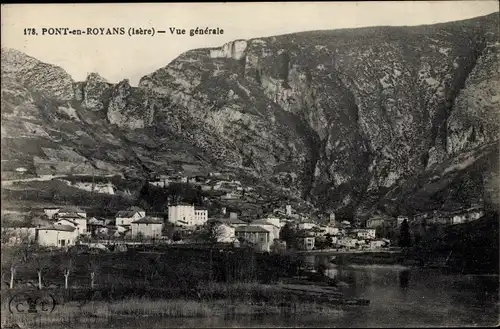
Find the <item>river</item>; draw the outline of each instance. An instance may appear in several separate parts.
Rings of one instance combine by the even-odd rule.
[[[197,319],[146,318],[118,321],[106,324],[101,324],[100,328],[118,328],[122,329],[143,328],[246,327],[409,327],[436,326],[491,326],[499,323],[498,285],[499,281],[498,276],[486,275],[451,275],[443,274],[438,271],[394,266],[372,266],[334,266],[329,273],[337,276],[342,283],[342,289],[347,295],[370,299],[370,306],[357,307],[330,315],[314,315],[290,317],[265,316],[228,318],[220,317]]]

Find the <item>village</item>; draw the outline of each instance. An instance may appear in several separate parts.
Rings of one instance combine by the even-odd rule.
[[[145,244],[194,245],[206,243],[215,243],[227,247],[250,246],[258,252],[271,252],[291,250],[306,251],[357,251],[379,251],[391,248],[401,224],[405,221],[414,228],[419,228],[423,225],[453,225],[473,220],[482,217],[482,210],[473,208],[459,213],[441,214],[421,214],[410,218],[406,216],[391,217],[385,216],[373,216],[361,225],[355,225],[350,221],[336,219],[335,213],[325,214],[321,223],[306,214],[295,211],[291,204],[283,204],[279,207],[249,216],[222,206],[212,214],[208,209],[183,202],[169,202],[162,213],[150,213],[138,206],[133,206],[117,211],[112,217],[88,216],[87,212],[76,206],[44,207],[43,212],[29,223],[18,225],[2,225],[2,244],[13,245],[27,242],[42,247],[67,249],[75,245],[85,245],[105,252],[110,245]],[[174,173],[169,175],[159,175],[150,180],[148,184],[160,188],[165,188],[172,184],[187,184],[205,192],[215,192],[215,198],[221,201],[235,201],[245,196],[250,198],[255,191],[253,187],[246,186],[236,179],[225,177],[220,173],[211,173],[206,176],[187,176],[180,173]],[[107,193],[94,184],[92,191],[98,193]],[[114,190],[107,182],[108,192]]]

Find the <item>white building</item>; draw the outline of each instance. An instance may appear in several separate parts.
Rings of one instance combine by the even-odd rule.
[[[60,207],[50,207],[48,208],[44,208],[44,212],[48,217],[50,219],[54,218],[55,214],[59,213]]]
[[[352,248],[356,246],[358,244],[358,240],[350,237],[343,237],[338,239],[336,244],[339,246],[347,247],[348,248]]]
[[[134,207],[129,207],[128,209],[120,211],[115,215],[115,221],[116,219],[115,225],[123,225],[127,226],[132,224],[131,223],[144,217],[145,217],[146,213],[145,210],[142,209],[138,207],[132,206]]]
[[[207,209],[199,208],[195,208],[195,212],[194,210],[195,216],[195,225],[202,225],[206,223],[208,219],[208,211]]]
[[[318,224],[311,222],[302,222],[297,224],[297,228],[300,230],[310,230],[318,226],[316,225]]]
[[[142,235],[143,237],[150,238],[160,238],[162,235],[163,220],[156,218],[149,217],[145,217],[131,223],[131,233],[133,237],[137,237],[138,235]]]
[[[376,237],[376,229],[372,228],[362,228],[364,229],[359,229],[353,230],[353,234],[354,232],[358,238],[363,239],[375,239]]]
[[[272,243],[275,239],[279,239],[279,234],[280,230],[279,223],[279,219],[277,224],[274,220],[274,222],[271,221],[273,221],[272,217],[270,222],[268,219],[264,219],[254,220],[251,224],[251,225],[258,226],[263,228],[269,232],[269,241]]]
[[[193,205],[185,204],[179,204],[177,205],[170,205],[168,209],[168,220],[169,222],[179,226],[195,226],[202,225],[206,223],[208,219],[208,210],[204,209],[196,209]]]
[[[329,234],[335,236],[340,234],[340,229],[337,227],[333,227],[329,225],[325,225],[327,226],[322,226],[320,227],[324,230],[324,234]]]
[[[285,222],[281,221],[279,218],[275,217],[266,217],[264,220],[280,228],[283,226]]]
[[[370,249],[379,249],[385,246],[386,244],[386,242],[382,240],[374,240],[370,241]]]
[[[53,225],[47,227],[37,228],[37,243],[41,246],[64,247],[74,245],[76,240],[78,236],[78,232],[74,226],[66,225]]]
[[[77,230],[78,231],[78,235],[87,235],[92,233],[88,231],[87,224],[87,218],[81,217],[75,214],[67,214],[63,216],[58,216],[58,221],[54,223],[57,225],[69,225],[74,226]]]

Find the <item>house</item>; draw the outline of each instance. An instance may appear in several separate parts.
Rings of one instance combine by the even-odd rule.
[[[54,218],[55,214],[59,213],[60,207],[47,207],[49,208],[44,208],[44,212],[47,216],[50,219]]]
[[[387,245],[387,243],[385,241],[381,240],[371,240],[369,244],[370,249],[379,249]]]
[[[160,176],[160,177],[156,179],[153,181],[149,181],[149,184],[159,187],[167,187],[170,183],[170,181],[168,177],[166,176]]]
[[[195,212],[195,223],[198,223],[195,225],[202,225],[207,222],[208,218],[208,210],[203,208],[199,208],[195,207],[194,214]]]
[[[106,226],[106,221],[103,219],[97,219],[96,217],[92,217],[87,220],[87,231],[93,236],[97,235],[99,228],[102,228]]]
[[[264,220],[272,224],[277,227],[282,228],[280,227],[284,226],[283,222],[278,218],[276,217],[271,217],[267,216],[269,217],[264,218]]]
[[[342,237],[338,239],[336,244],[340,247],[353,248],[357,246],[358,244],[358,240],[354,238],[350,237]]]
[[[240,241],[244,241],[251,242],[255,247],[258,251],[269,252],[270,250],[270,245],[272,241],[268,238],[270,234],[269,231],[259,226],[253,225],[247,225],[245,226],[240,226],[235,228],[235,235]]]
[[[37,243],[41,246],[64,247],[74,245],[76,240],[78,236],[78,231],[74,226],[68,225],[52,225],[47,227],[37,228]]]
[[[324,234],[329,234],[334,236],[339,235],[340,231],[341,230],[337,227],[333,227],[329,225],[324,225],[319,227],[324,230]]]
[[[68,225],[72,225],[76,227],[79,235],[85,235],[90,234],[90,233],[87,228],[87,218],[81,216],[75,213],[71,214],[70,213],[66,213],[66,214],[57,216],[57,220],[56,224]]]
[[[297,237],[298,241],[298,245],[299,249],[306,250],[313,250],[315,246],[315,236],[311,234],[307,233]]]
[[[202,225],[206,223],[208,219],[208,210],[200,208],[195,208],[195,205],[185,204],[176,204],[174,205],[169,205],[168,210],[168,221],[173,224],[177,226],[195,226]]]
[[[376,229],[372,228],[363,228],[361,229],[356,229],[352,231],[358,238],[365,239],[375,239],[376,235]]]
[[[302,222],[297,224],[297,229],[302,230],[311,230],[316,227],[317,227],[317,224],[309,221],[305,222]]]
[[[248,225],[248,223],[244,221],[240,220],[236,218],[228,217],[230,218],[212,218],[207,221],[210,222],[215,222],[231,226],[233,227],[244,226]]]
[[[271,242],[279,238],[280,227],[279,226],[279,220],[278,223],[274,222],[272,222],[272,217],[270,222],[268,219],[261,219],[252,221],[251,225],[255,225],[261,227],[265,229],[269,232],[269,239]]]
[[[163,220],[158,218],[148,217],[144,217],[131,223],[131,236],[136,237],[141,234],[143,237],[152,238],[160,238],[162,234]]]
[[[137,207],[133,206],[131,207],[130,207],[125,210],[120,211],[115,215],[115,219],[116,219],[115,225],[131,225],[132,222],[144,217],[145,217],[146,213],[144,209]]]
[[[114,227],[116,228],[115,236],[121,236],[119,237],[127,236],[131,235],[131,225],[119,225]]]
[[[236,192],[237,191],[230,191],[232,192],[228,192],[220,197],[222,198],[220,199],[226,200],[230,200],[239,199],[241,196],[241,194]]]
[[[384,226],[384,225],[388,219],[387,217],[379,216],[374,216],[366,221],[366,227],[369,228],[376,228]]]

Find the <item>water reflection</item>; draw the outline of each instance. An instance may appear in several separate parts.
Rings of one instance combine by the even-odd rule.
[[[400,287],[404,289],[408,288],[410,277],[410,271],[408,270],[402,270],[404,271],[399,272],[399,279]]]
[[[325,273],[338,281],[340,289],[348,296],[370,299],[370,305],[366,307],[345,309],[340,313],[324,315],[278,316],[274,315],[256,317],[242,316],[220,317],[198,319],[145,318],[132,321],[121,321],[105,326],[123,329],[141,328],[156,328],[217,327],[222,328],[235,327],[401,327],[444,326],[489,326],[498,324],[499,319],[498,294],[499,276],[446,275],[433,270],[426,270],[415,268],[404,268],[393,266],[341,266],[331,264],[329,258],[323,259],[314,259],[314,264],[325,264]],[[312,257],[307,261],[312,263]]]

